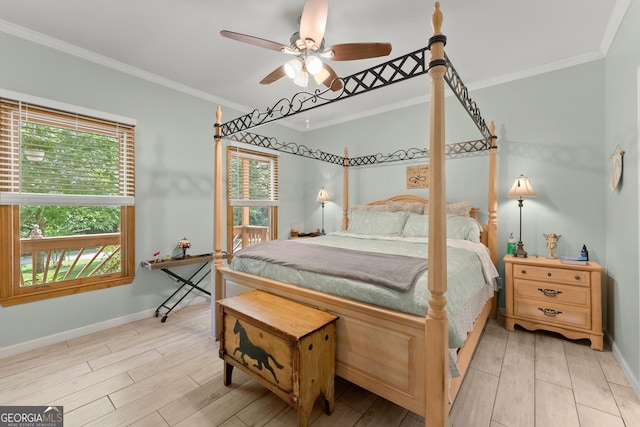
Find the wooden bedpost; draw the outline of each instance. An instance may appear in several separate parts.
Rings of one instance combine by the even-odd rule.
[[[498,257],[498,244],[497,201],[497,142],[497,137],[495,133],[495,124],[492,120],[489,129],[492,136],[491,141],[491,146],[489,152],[489,178],[488,201],[487,245],[491,256],[492,261],[497,267]],[[497,295],[493,300],[490,316],[495,319],[498,312],[498,300]]]
[[[488,209],[488,241],[487,245],[489,249],[493,263],[497,266],[498,256],[497,229],[498,228],[497,219],[497,163],[496,159],[497,149],[495,130],[495,123],[492,121],[489,128],[492,136],[491,143],[491,147],[489,151],[489,174]]]
[[[449,405],[448,342],[448,321],[445,309],[446,304],[447,276],[446,213],[445,158],[445,116],[444,95],[445,87],[444,76],[448,67],[444,56],[444,46],[447,38],[441,33],[442,15],[439,2],[436,2],[432,20],[434,34],[429,41],[431,56],[428,72],[431,78],[430,119],[430,163],[428,267],[429,309],[425,320],[426,366],[426,400],[425,425],[432,427],[438,426],[443,427],[447,425]]]
[[[348,227],[348,213],[349,207],[348,203],[349,199],[348,194],[348,151],[346,146],[344,150],[343,169],[343,206],[342,227],[342,231],[346,231]]]
[[[214,168],[214,237],[214,258],[213,262],[214,292],[213,291],[214,298],[212,304],[216,301],[224,298],[223,292],[222,275],[217,268],[223,267],[222,244],[223,239],[222,214],[223,201],[222,196],[222,116],[221,107],[218,105],[216,113],[215,133]],[[217,341],[220,336],[220,325],[215,321],[214,337]],[[216,311],[212,310],[213,316]]]

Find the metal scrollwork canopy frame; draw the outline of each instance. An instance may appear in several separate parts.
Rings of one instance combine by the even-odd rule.
[[[255,109],[250,113],[220,125],[221,129],[220,138],[323,161],[338,165],[353,167],[366,166],[384,163],[425,159],[429,157],[429,148],[416,148],[402,149],[386,154],[381,153],[351,158],[346,158],[291,142],[279,142],[275,137],[268,137],[248,132],[249,129],[291,116],[338,101],[412,78],[427,74],[429,65],[427,59],[430,46],[423,48],[343,78],[343,88],[335,93],[328,88],[324,89],[319,88],[312,92],[298,92],[290,98],[282,98],[272,106],[263,111]],[[447,67],[444,79],[475,124],[484,138],[476,140],[450,144],[446,145],[446,157],[458,157],[477,154],[495,147],[492,143],[493,137],[476,104],[470,97],[466,87],[445,53],[445,60]]]

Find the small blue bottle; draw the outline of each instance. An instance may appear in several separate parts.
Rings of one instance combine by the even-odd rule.
[[[588,251],[586,245],[583,245],[583,247],[581,251],[581,256],[584,257],[588,262],[589,256]]]

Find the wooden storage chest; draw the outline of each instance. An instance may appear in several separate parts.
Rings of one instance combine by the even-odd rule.
[[[298,411],[298,426],[306,426],[315,402],[319,396],[324,396],[326,413],[332,414],[334,406],[335,351],[336,316],[332,314],[261,291],[252,291],[241,295],[217,301],[217,320],[221,326],[220,356],[224,361],[224,385],[230,385],[234,366],[240,368]]]

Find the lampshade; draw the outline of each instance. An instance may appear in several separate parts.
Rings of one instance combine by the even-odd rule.
[[[318,202],[326,202],[330,200],[330,197],[327,191],[323,188],[322,188],[319,193],[316,200]]]
[[[531,185],[528,178],[521,175],[516,180],[511,188],[507,194],[508,197],[520,198],[531,197],[536,197],[537,194]]]
[[[306,71],[303,70],[296,74],[296,75],[294,79],[293,80],[294,84],[295,84],[301,87],[305,87],[308,85],[309,75]]]
[[[309,75],[307,71],[307,66],[303,63],[301,59],[295,58],[285,63],[284,68],[285,73],[288,77],[292,79],[295,84],[301,87],[305,87],[308,85]],[[322,69],[322,62],[317,58],[320,62],[320,66]]]
[[[302,70],[302,64],[300,60],[296,59],[293,59],[284,64],[284,69],[286,74],[289,78],[294,79],[298,73],[299,74]]]
[[[310,74],[314,75],[316,74],[323,68],[323,64],[321,60],[316,56],[308,56],[305,61],[305,65],[306,69]]]

